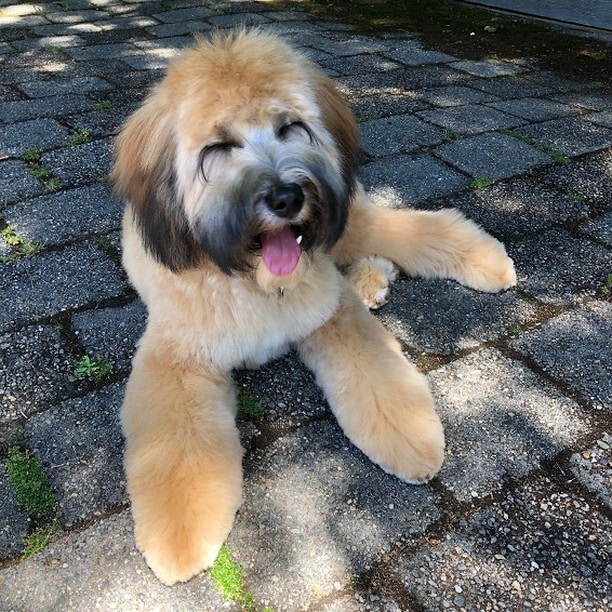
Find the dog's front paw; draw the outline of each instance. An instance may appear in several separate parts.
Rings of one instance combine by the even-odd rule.
[[[160,581],[168,585],[188,580],[201,571],[212,566],[231,528],[241,498],[239,486],[228,486],[221,482],[217,488],[214,483],[192,480],[173,487],[165,483],[165,487],[144,498],[133,495],[132,511],[134,516],[136,544],[151,569]]]
[[[164,525],[152,523],[145,526],[137,524],[135,532],[137,546],[150,568],[161,582],[167,585],[171,585],[180,582],[185,582],[200,572],[212,566],[228,533],[213,535],[206,533],[206,525],[181,523],[180,520]]]
[[[367,441],[368,448],[366,454],[385,471],[410,484],[420,484],[425,483],[432,479],[441,468],[444,458],[445,439],[443,429],[436,414],[432,412],[424,413],[420,415],[412,413],[409,421],[387,422],[377,424],[378,433]]]
[[[513,261],[507,254],[503,244],[492,237],[482,232],[469,249],[463,259],[457,280],[469,287],[480,291],[494,293],[504,290],[516,285],[517,279]]]
[[[379,308],[386,304],[389,298],[390,292],[389,285],[397,278],[398,270],[394,264],[389,260],[378,256],[372,256],[360,260],[351,265],[347,273],[349,281],[364,303],[369,309],[374,310]]]

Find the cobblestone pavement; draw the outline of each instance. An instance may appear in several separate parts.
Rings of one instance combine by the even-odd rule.
[[[112,0],[65,0],[34,5],[0,1],[0,381],[0,609],[20,611],[67,610],[215,610],[245,607],[296,610],[608,610],[612,607],[611,444],[612,231],[612,94],[603,83],[586,83],[539,68],[537,59],[471,61],[424,47],[414,35],[364,36],[348,25],[317,20],[303,12],[279,10],[274,3]],[[264,416],[238,418],[246,453],[245,499],[228,542],[234,561],[244,568],[247,605],[226,600],[207,572],[171,589],[158,584],[136,551],[121,467],[122,444],[117,415],[133,349],[146,315],[120,268],[120,205],[111,199],[106,179],[114,133],[178,49],[192,41],[189,33],[255,23],[278,33],[323,66],[349,98],[361,125],[363,140],[361,177],[376,201],[426,208],[457,207],[505,242],[518,267],[519,287],[499,295],[480,294],[451,282],[402,278],[394,285],[392,300],[378,315],[429,378],[447,432],[448,456],[440,475],[426,487],[407,486],[372,465],[342,437],[310,375],[293,355],[236,377],[239,391],[258,400]],[[12,446],[31,453],[43,466],[57,506],[37,519],[17,503],[5,464]],[[77,376],[74,363],[84,356],[111,361],[113,372],[98,381]],[[39,553],[21,560],[33,534],[51,530],[56,538]]]

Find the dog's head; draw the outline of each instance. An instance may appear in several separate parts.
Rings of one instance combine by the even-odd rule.
[[[331,81],[318,68],[273,36],[257,31],[241,31],[227,37],[218,36],[184,52],[168,69],[167,75],[125,125],[117,140],[113,177],[117,194],[129,203],[146,248],[162,264],[176,273],[210,260],[228,275],[261,267],[280,280],[293,273],[300,262],[317,249],[329,249],[342,235],[355,182],[358,136],[354,118]]]

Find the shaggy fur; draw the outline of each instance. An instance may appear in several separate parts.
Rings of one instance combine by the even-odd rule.
[[[241,32],[199,43],[171,64],[165,77],[125,125],[117,140],[114,179],[117,194],[127,201],[123,227],[124,267],[148,309],[148,324],[135,356],[122,410],[122,422],[126,440],[125,466],[138,546],[158,578],[168,584],[185,580],[212,564],[231,527],[241,500],[242,452],[235,423],[236,401],[230,378],[232,368],[259,365],[293,346],[314,374],[347,437],[378,465],[408,483],[429,481],[441,467],[445,439],[424,377],[406,360],[398,344],[361,302],[376,308],[387,300],[389,280],[396,274],[392,261],[409,275],[451,278],[482,291],[499,291],[516,283],[513,266],[502,245],[454,210],[431,212],[374,207],[356,179],[358,136],[354,119],[331,81],[309,61],[277,39],[261,32]]]

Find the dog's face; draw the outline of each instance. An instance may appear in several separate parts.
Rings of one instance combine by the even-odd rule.
[[[330,248],[342,235],[355,182],[358,135],[353,118],[331,81],[314,66],[275,38],[257,32],[244,32],[202,43],[182,54],[140,109],[132,115],[118,138],[113,176],[117,193],[128,200],[146,248],[162,264],[175,272],[212,262],[228,275],[262,267],[282,284],[314,250]]]

